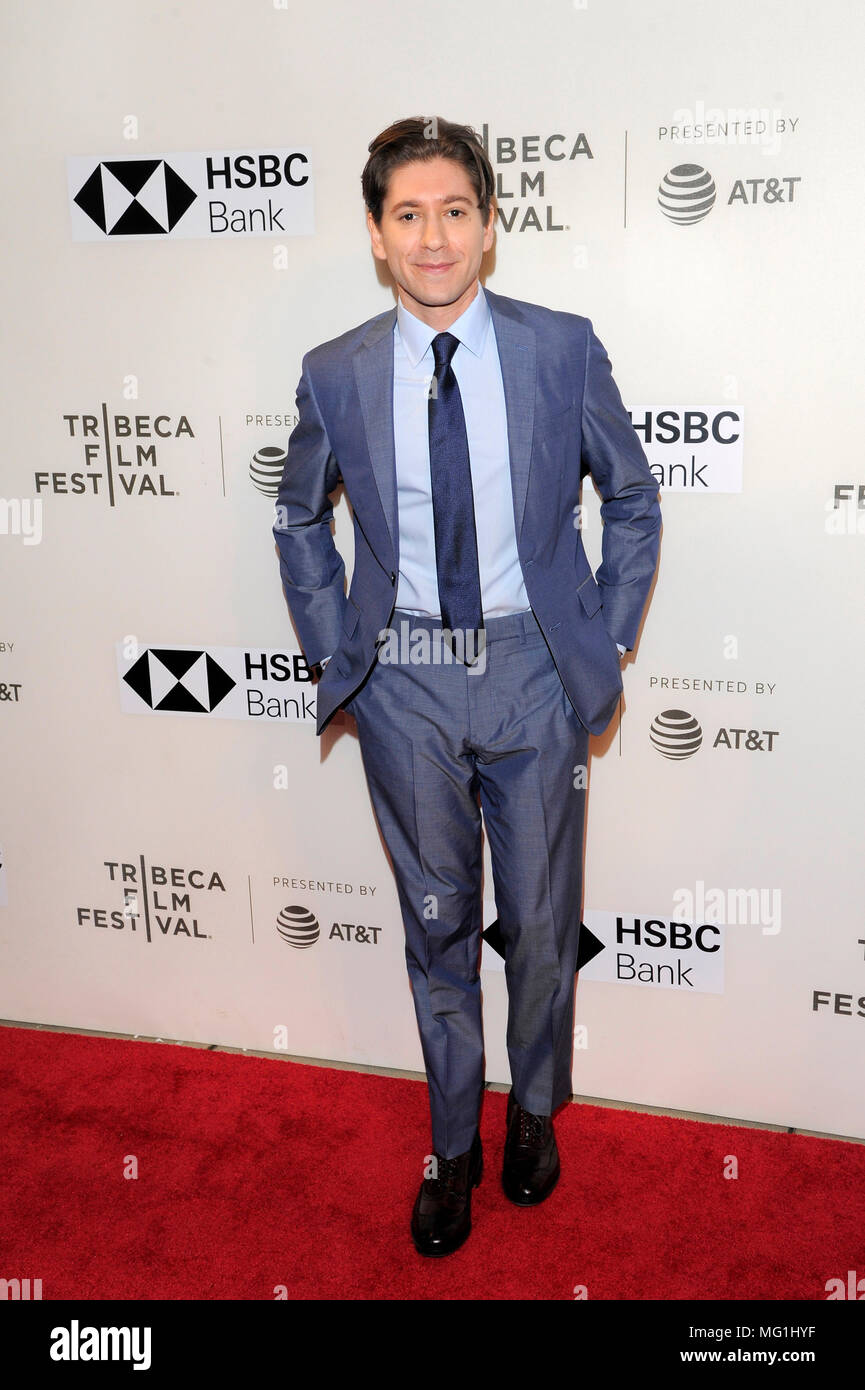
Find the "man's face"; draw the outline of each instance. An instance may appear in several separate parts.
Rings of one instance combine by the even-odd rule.
[[[374,256],[387,263],[407,308],[424,321],[440,327],[444,318],[454,321],[477,293],[477,279],[484,252],[491,248],[494,235],[494,206],[485,227],[468,171],[451,159],[439,158],[405,164],[392,171],[379,228],[369,212],[367,218]]]

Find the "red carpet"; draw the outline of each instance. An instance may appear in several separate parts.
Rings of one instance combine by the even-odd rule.
[[[473,1201],[474,1230],[465,1248],[443,1260],[425,1260],[414,1252],[407,1227],[429,1140],[426,1084],[199,1049],[16,1028],[0,1028],[3,1097],[0,1278],[42,1278],[42,1299],[273,1299],[275,1286],[285,1286],[289,1299],[573,1299],[575,1285],[585,1285],[590,1300],[825,1299],[827,1279],[865,1273],[865,1145],[652,1116],[587,1105],[570,1105],[555,1119],[563,1172],[547,1204],[527,1211],[508,1204],[499,1184],[506,1096],[486,1093],[482,1125],[486,1169]],[[725,1156],[737,1156],[739,1179],[724,1180]],[[123,1178],[129,1154],[137,1158],[138,1178]]]

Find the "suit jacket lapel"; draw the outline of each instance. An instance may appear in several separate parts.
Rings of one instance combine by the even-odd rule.
[[[537,351],[535,331],[519,317],[510,299],[485,290],[496,335],[502,374],[506,406],[510,465],[517,539],[523,523],[531,463],[536,385]]]
[[[353,356],[353,362],[365,432],[368,453],[391,543],[394,571],[398,561],[398,524],[393,409],[393,329],[396,319],[396,306],[374,323]]]

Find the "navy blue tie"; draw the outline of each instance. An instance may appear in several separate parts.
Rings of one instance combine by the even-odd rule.
[[[430,469],[435,538],[438,589],[443,627],[462,634],[456,641],[465,643],[463,651],[470,653],[478,631],[483,628],[483,618],[470,462],[465,420],[459,388],[451,362],[460,340],[445,331],[437,335],[432,342],[435,370],[428,403]],[[452,645],[456,655],[461,655],[459,645]]]

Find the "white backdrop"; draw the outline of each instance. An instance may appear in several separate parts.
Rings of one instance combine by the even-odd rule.
[[[623,716],[592,748],[584,919],[604,948],[579,976],[575,1092],[864,1137],[865,958],[861,886],[863,807],[863,584],[865,472],[858,436],[863,351],[862,8],[850,0],[694,6],[683,0],[441,2],[434,11],[387,0],[250,6],[223,0],[154,8],[119,0],[35,6],[12,0],[3,7],[3,109],[7,134],[0,715],[5,793],[0,830],[2,1017],[423,1070],[392,875],[371,813],[353,720],[339,714],[319,742],[278,574],[268,487],[289,438],[302,352],[393,304],[370,254],[358,181],[370,138],[398,116],[433,113],[484,127],[500,179],[501,218],[486,281],[494,291],[591,316],[661,484],[665,529],[658,581],[638,649],[626,662]],[[485,950],[487,1080],[507,1082],[505,976]],[[691,222],[670,217],[676,194],[703,183],[715,197]],[[600,557],[598,500],[587,487],[587,551]],[[341,495],[335,536],[351,571],[351,520]]]

